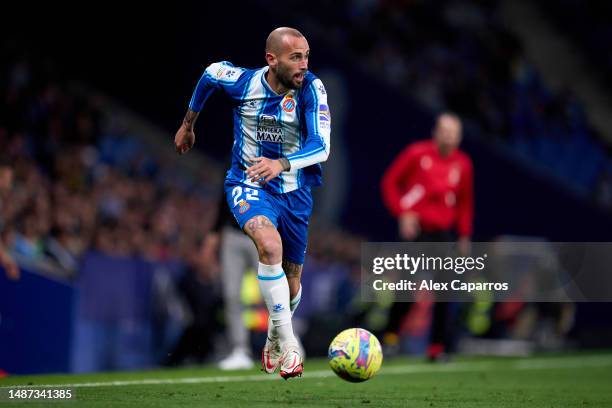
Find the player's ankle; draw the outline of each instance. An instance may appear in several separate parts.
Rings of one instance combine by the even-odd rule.
[[[279,341],[281,345],[292,343],[297,343],[293,330],[292,326],[290,322],[286,323],[288,324],[283,324],[275,327],[277,332]]]
[[[279,337],[276,329],[271,320],[270,318],[268,321],[268,325],[267,336],[271,341],[275,341],[278,340]]]

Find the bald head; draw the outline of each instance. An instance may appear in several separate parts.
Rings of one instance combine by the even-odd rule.
[[[268,64],[269,68],[266,78],[276,93],[282,93],[286,92],[290,89],[297,89],[301,87],[308,68],[308,61],[310,52],[308,43],[306,39],[298,30],[287,27],[279,27],[270,33],[266,42],[266,50],[265,57]]]
[[[293,28],[287,27],[279,27],[272,31],[267,38],[266,43],[266,53],[280,54],[283,50],[283,44],[287,37],[304,38],[304,36],[297,30]]]
[[[445,156],[457,149],[461,141],[462,131],[462,123],[460,118],[455,113],[445,112],[438,116],[435,127],[433,131],[433,137],[442,155]]]

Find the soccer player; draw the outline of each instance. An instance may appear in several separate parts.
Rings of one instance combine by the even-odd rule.
[[[292,314],[302,298],[300,279],[306,250],[308,221],[312,208],[311,186],[321,185],[321,163],[328,159],[330,148],[331,121],[326,92],[322,81],[308,71],[309,47],[307,40],[300,32],[292,28],[280,27],[271,32],[266,41],[265,55],[267,66],[257,69],[243,69],[225,61],[212,64],[206,68],[193,93],[187,113],[175,137],[175,148],[180,155],[189,151],[195,142],[194,124],[207,98],[216,90],[222,90],[234,103],[234,142],[232,152],[232,163],[225,180],[226,200],[240,227],[254,242],[259,254],[258,277],[260,289],[270,315],[268,337],[262,353],[262,369],[268,373],[274,373],[280,366],[280,374],[284,379],[301,375],[303,368],[303,361],[292,327]]]

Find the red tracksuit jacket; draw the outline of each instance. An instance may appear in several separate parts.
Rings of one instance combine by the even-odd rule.
[[[407,146],[392,163],[383,176],[381,187],[384,203],[395,218],[407,211],[417,212],[422,230],[427,232],[444,231],[455,227],[459,236],[471,236],[473,219],[473,172],[471,159],[458,149],[446,157],[441,157],[433,140],[415,142]]]

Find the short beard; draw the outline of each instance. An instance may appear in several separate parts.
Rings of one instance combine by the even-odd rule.
[[[296,89],[300,86],[297,86],[290,80],[285,79],[287,78],[282,77],[278,77],[279,81],[285,88],[290,89]]]
[[[295,85],[292,80],[291,78],[287,78],[285,74],[286,74],[287,71],[279,66],[277,68],[275,73],[279,82],[286,88],[289,89],[297,89],[302,86],[300,85]]]

